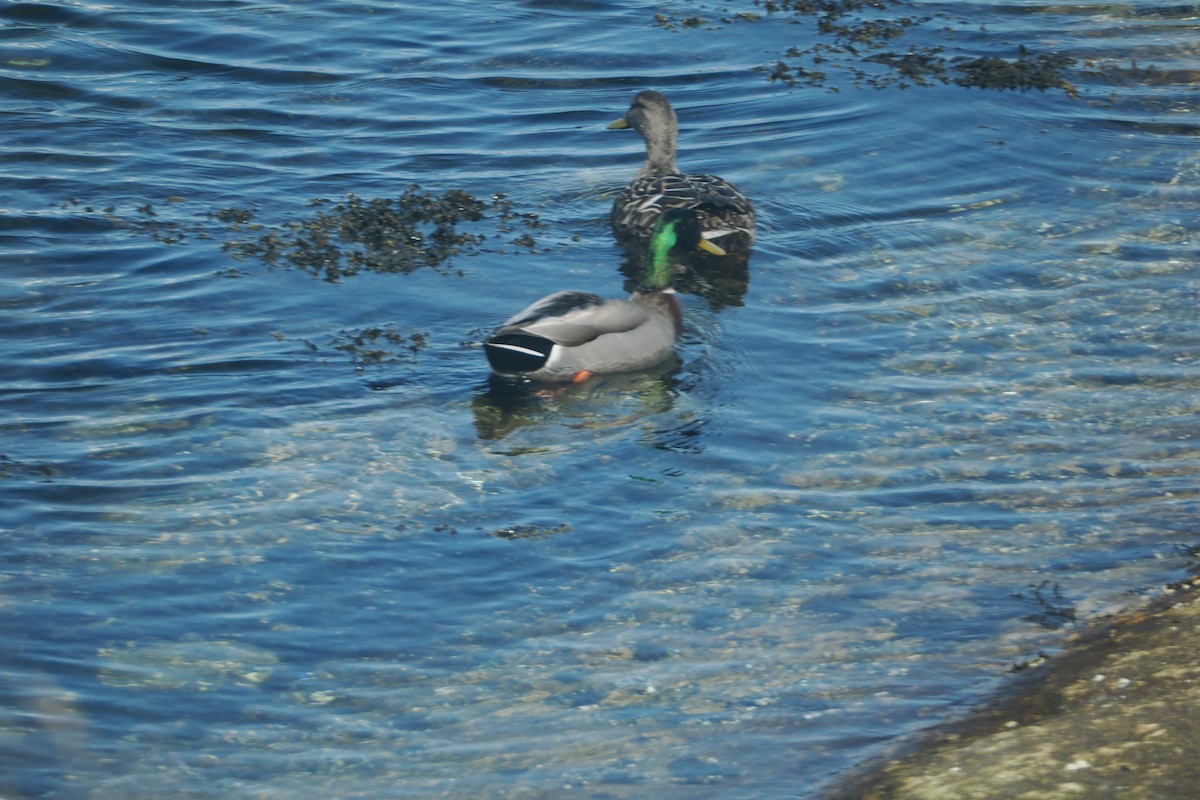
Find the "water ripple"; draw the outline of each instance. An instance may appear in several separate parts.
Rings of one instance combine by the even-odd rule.
[[[84,783],[103,796],[156,797],[257,786],[278,793],[555,796],[596,786],[619,797],[785,797],[837,774],[884,742],[981,696],[1010,664],[1059,642],[1059,627],[1106,612],[1182,569],[1198,506],[1195,215],[1194,19],[1186,6],[934,4],[952,32],[913,31],[963,52],[993,52],[1021,40],[1072,56],[1077,93],[997,93],[943,86],[899,91],[784,89],[755,70],[816,35],[777,16],[736,24],[705,6],[709,24],[664,31],[640,3],[539,0],[490,5],[207,2],[111,7],[17,3],[0,8],[0,69],[6,88],[0,339],[4,344],[2,499],[7,766],[0,790],[20,797],[70,793]],[[723,174],[750,192],[760,211],[759,241],[744,274],[699,276],[725,294],[682,294],[687,320],[676,366],[557,389],[499,387],[488,379],[478,340],[511,311],[557,287],[620,295],[627,277],[606,221],[611,199],[644,157],[638,137],[604,129],[647,86],[669,93],[679,112],[681,166]],[[312,206],[399,196],[412,183],[485,199],[498,192],[542,222],[520,253],[491,241],[441,272],[363,270],[336,283],[220,245],[228,238],[284,228],[315,237]],[[371,330],[399,344],[375,361],[343,345]]]

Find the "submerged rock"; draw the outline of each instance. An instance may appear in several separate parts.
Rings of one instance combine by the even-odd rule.
[[[219,640],[186,642],[159,642],[143,645],[134,643],[124,647],[103,648],[97,652],[101,665],[98,671],[101,681],[110,686],[158,690],[201,689],[225,685],[255,686],[268,680],[279,662],[278,657],[269,651],[242,643]]]

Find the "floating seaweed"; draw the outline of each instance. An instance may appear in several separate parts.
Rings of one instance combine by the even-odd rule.
[[[532,524],[520,524],[503,527],[493,531],[491,535],[505,540],[528,539],[539,539],[548,538],[571,531],[571,527],[567,522],[552,526],[544,526]]]
[[[186,202],[183,197],[169,196],[156,204],[150,201],[142,202],[131,212],[124,210],[115,203],[92,203],[73,196],[58,204],[58,209],[76,214],[80,212],[95,221],[103,221],[115,228],[125,229],[141,234],[161,243],[171,245],[181,244],[191,239],[208,239],[212,233],[203,224],[190,220],[182,220],[164,211],[162,207],[180,206]]]
[[[332,283],[361,272],[407,273],[426,267],[450,272],[453,257],[488,251],[484,243],[506,236],[523,227],[527,232],[508,240],[505,245],[532,251],[538,245],[528,231],[544,226],[536,214],[516,212],[505,194],[494,194],[487,203],[458,188],[439,193],[426,193],[415,183],[396,198],[362,198],[352,193],[338,203],[313,198],[309,205],[317,210],[308,218],[271,227],[254,222],[254,213],[248,209],[226,208],[211,215],[233,235],[223,247],[237,259],[256,258],[271,266],[284,265],[303,269]],[[494,232],[484,233],[477,224],[490,217],[494,220]]]
[[[785,58],[760,68],[769,81],[795,85],[824,86],[835,92],[829,68],[849,74],[854,85],[878,88],[924,86],[943,84],[986,89],[1023,91],[1061,88],[1070,96],[1076,96],[1076,88],[1066,79],[1065,72],[1076,64],[1076,60],[1061,53],[1034,53],[1020,44],[1015,59],[993,54],[947,55],[945,46],[910,44],[901,50],[895,47],[915,29],[925,29],[931,22],[938,21],[940,35],[954,33],[946,14],[918,15],[903,0],[754,0],[766,15],[750,12],[729,13],[718,20],[723,25],[760,22],[772,15],[787,14],[812,21],[818,41],[810,47],[791,47],[784,54]],[[676,18],[661,12],[655,16],[655,25],[670,30],[717,26],[699,15]]]
[[[383,327],[373,327],[344,331],[332,338],[330,344],[336,350],[349,354],[354,365],[358,367],[375,366],[413,359],[427,343],[427,333],[417,332],[405,334],[398,331],[391,325]]]
[[[308,202],[315,211],[307,217],[278,224],[259,222],[253,209],[232,207],[199,213],[184,213],[188,200],[174,195],[161,201],[138,201],[133,211],[116,203],[94,203],[70,196],[58,208],[140,234],[164,244],[177,245],[192,239],[212,239],[224,234],[223,250],[238,260],[257,259],[270,266],[294,266],[333,283],[363,271],[408,273],[427,266],[451,274],[453,258],[488,252],[537,252],[538,244],[532,233],[545,226],[537,214],[517,211],[505,193],[494,194],[486,202],[459,188],[429,193],[414,183],[396,198],[363,198],[351,193],[342,202],[316,198]],[[232,267],[217,273],[226,277],[236,277],[242,273]]]

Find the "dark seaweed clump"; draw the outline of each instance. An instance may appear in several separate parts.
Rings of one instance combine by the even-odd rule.
[[[283,265],[302,269],[333,283],[364,270],[391,273],[407,273],[426,267],[448,271],[453,257],[486,251],[485,242],[507,236],[523,226],[525,233],[505,241],[503,245],[531,251],[537,246],[529,230],[543,227],[536,214],[518,213],[504,194],[496,194],[487,203],[458,188],[430,194],[414,183],[398,197],[366,199],[350,193],[344,201],[334,203],[316,198],[309,203],[317,210],[307,218],[271,227],[253,223],[253,213],[247,209],[227,208],[213,214],[214,219],[226,225],[231,237],[223,247],[236,258],[256,258],[271,266]],[[491,218],[494,229],[486,234],[477,223]]]
[[[428,333],[422,332],[402,333],[392,324],[384,326],[374,326],[352,329],[345,329],[328,337],[327,347],[348,356],[352,365],[359,370],[402,362],[415,363],[420,353],[428,343]],[[323,348],[309,339],[292,339],[280,330],[272,334],[277,341],[297,341],[311,353],[321,352]]]
[[[427,345],[428,335],[422,332],[402,333],[396,330],[394,326],[388,325],[384,327],[371,327],[345,331],[331,338],[330,346],[334,349],[348,354],[353,364],[358,368],[394,363],[406,359],[411,360]]]
[[[307,205],[316,211],[306,217],[273,225],[258,222],[254,211],[243,207],[187,214],[188,199],[172,196],[158,203],[144,202],[131,211],[114,203],[91,203],[72,196],[58,206],[76,217],[75,223],[104,224],[134,232],[166,245],[180,245],[190,240],[226,237],[223,249],[237,260],[258,259],[270,266],[296,267],[333,282],[363,271],[409,273],[426,266],[450,273],[454,258],[488,252],[536,252],[539,247],[532,233],[545,226],[536,213],[518,212],[505,194],[497,193],[485,202],[460,189],[427,193],[414,183],[398,197],[369,199],[350,194],[340,203],[316,198]],[[230,267],[217,274],[235,277],[242,273]]]
[[[58,205],[59,209],[76,215],[82,212],[86,217],[77,217],[76,222],[87,220],[89,224],[101,223],[113,227],[129,230],[148,237],[163,244],[172,245],[182,244],[190,239],[204,239],[212,237],[206,226],[193,221],[181,220],[165,209],[182,206],[187,202],[183,197],[172,196],[164,199],[157,208],[153,202],[143,202],[131,212],[120,207],[112,201],[103,204],[88,202],[75,197],[70,197]]]
[[[1064,74],[1076,61],[1059,53],[1036,54],[1019,44],[1015,58],[998,55],[947,55],[944,45],[922,45],[904,41],[911,30],[939,23],[938,35],[954,34],[948,15],[917,15],[901,0],[755,0],[755,6],[770,15],[791,14],[791,22],[810,21],[820,39],[814,46],[788,48],[783,59],[761,69],[771,82],[824,86],[834,92],[832,70],[848,74],[855,85],[877,88],[922,86],[946,84],[985,89],[1026,91],[1060,88],[1074,96],[1075,90]],[[667,29],[713,27],[707,19],[697,16],[675,19],[661,12],[655,16],[656,24]],[[763,21],[763,13],[740,12],[720,17],[721,24]]]
[[[987,89],[1015,90],[1044,89],[1060,87],[1070,94],[1075,94],[1073,87],[1064,78],[1064,71],[1075,64],[1077,60],[1061,54],[1032,54],[1023,46],[1019,46],[1017,59],[1008,60],[994,56],[957,61],[954,68],[962,74],[953,81],[959,85]]]
[[[504,527],[491,532],[493,536],[506,540],[529,539],[540,539],[547,538],[572,531],[570,525],[565,522],[555,526],[543,526],[528,524],[521,524]]]
[[[928,85],[934,82],[957,85],[969,88],[1022,91],[1061,88],[1070,95],[1075,95],[1075,88],[1064,78],[1064,71],[1076,63],[1075,59],[1061,54],[1033,54],[1023,46],[1018,46],[1018,55],[1012,59],[994,56],[943,58],[940,48],[929,48],[922,52],[912,50],[902,55],[883,53],[872,55],[865,61],[888,65],[901,82],[908,81],[915,85]]]

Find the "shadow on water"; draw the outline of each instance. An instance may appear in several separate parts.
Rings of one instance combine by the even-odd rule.
[[[549,385],[527,380],[514,380],[492,374],[474,393],[471,403],[477,435],[481,440],[498,442],[523,429],[539,427],[564,429],[575,432],[596,432],[615,427],[625,427],[648,417],[670,411],[674,407],[679,388],[678,371],[680,362],[676,357],[655,368],[634,373],[596,376],[579,383]],[[558,440],[545,443],[521,444],[503,451],[507,456],[543,452],[560,444]]]

